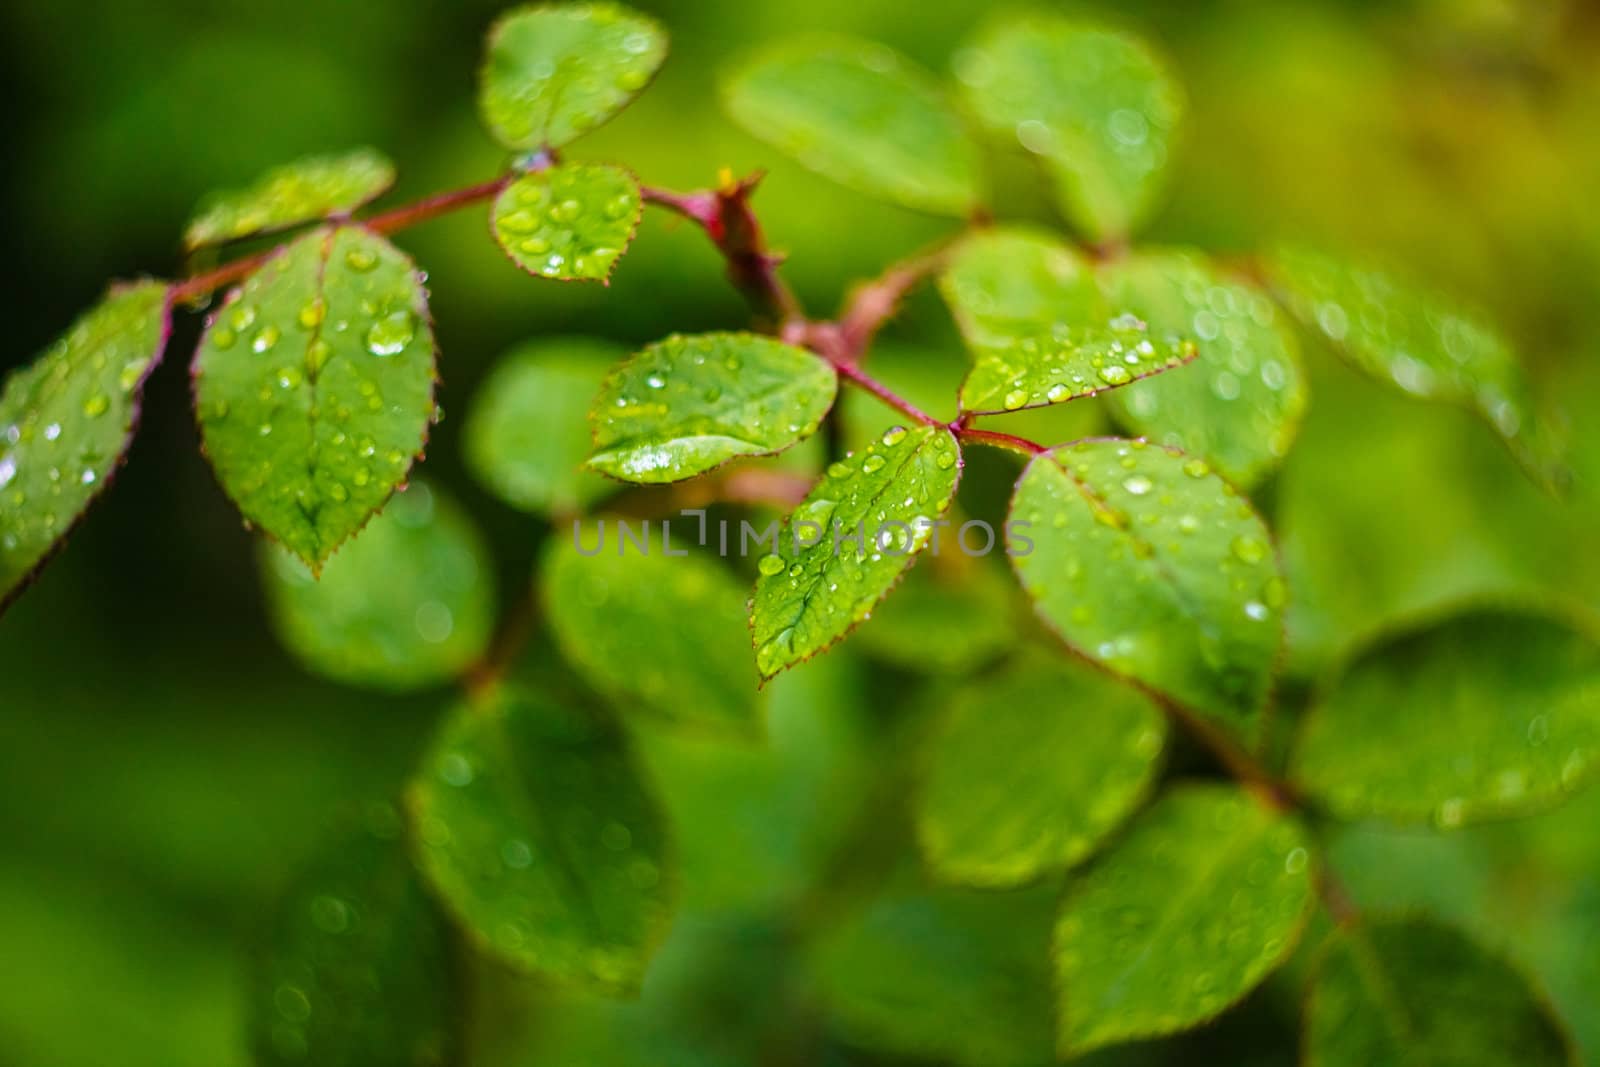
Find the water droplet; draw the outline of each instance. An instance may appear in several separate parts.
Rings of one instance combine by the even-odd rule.
[[[1233,539],[1230,547],[1234,556],[1241,561],[1248,564],[1260,563],[1266,557],[1267,551],[1266,546],[1258,539],[1246,535],[1242,535]]]
[[[319,297],[302,307],[298,315],[298,321],[302,327],[308,330],[313,329],[322,323],[326,313],[326,303]]]
[[[415,317],[410,310],[401,310],[389,314],[373,324],[366,334],[366,347],[374,356],[385,357],[396,355],[404,351],[415,336]]]
[[[278,341],[281,335],[280,330],[274,325],[269,323],[257,332],[251,344],[252,351],[258,354],[264,353],[272,349]]]
[[[884,431],[880,439],[882,443],[885,447],[894,447],[906,437],[908,431],[902,426],[896,425]]]
[[[499,218],[499,224],[502,229],[513,233],[528,234],[535,232],[540,224],[538,218],[529,210],[517,210]]]
[[[775,576],[782,572],[785,568],[784,560],[776,554],[766,554],[758,561],[758,569],[763,576]]]
[[[346,265],[352,270],[361,273],[371,271],[377,264],[378,258],[376,254],[365,249],[356,248],[347,252],[345,258]]]
[[[956,460],[955,456],[951,453],[947,451],[939,453],[936,457],[935,463],[938,468],[942,470],[949,470],[955,466]]]
[[[1145,495],[1153,488],[1153,484],[1149,478],[1142,475],[1136,475],[1127,479],[1122,483],[1125,490],[1132,495],[1139,496]]]
[[[83,406],[83,411],[86,416],[96,418],[104,414],[109,409],[109,400],[104,393],[95,393],[86,400]]]
[[[1105,382],[1111,385],[1118,385],[1125,384],[1133,379],[1130,373],[1124,366],[1114,364],[1101,368],[1098,372],[1098,376]]]
[[[213,330],[210,335],[211,345],[220,350],[226,350],[232,348],[237,338],[233,331],[225,327],[221,327]]]
[[[1202,459],[1194,458],[1185,463],[1183,469],[1185,474],[1194,478],[1200,478],[1210,474],[1210,469],[1208,463]]]
[[[1007,410],[1017,410],[1028,403],[1029,395],[1025,390],[1017,389],[1007,393],[1003,399],[1003,407]]]
[[[882,456],[877,454],[873,454],[866,457],[862,463],[861,468],[865,473],[870,474],[874,473],[883,468],[886,462]]]

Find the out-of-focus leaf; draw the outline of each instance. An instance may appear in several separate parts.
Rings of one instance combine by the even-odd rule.
[[[1050,236],[1022,229],[986,232],[965,242],[940,279],[940,288],[974,356],[974,366],[961,387],[960,402],[965,412],[999,412],[1064,402],[1111,389],[1178,366],[1194,357],[1196,349],[1186,333],[1153,328],[1144,320],[1106,299],[1090,265],[1065,245]]]
[[[837,36],[805,38],[765,49],[740,65],[723,83],[723,101],[731,116],[753,134],[774,145],[814,171],[864,193],[937,214],[964,216],[972,210],[981,196],[977,150],[935,80],[893,50],[875,43]]]
[[[521,7],[500,18],[489,32],[487,57],[479,75],[479,110],[494,138],[512,149],[559,148],[614,116],[649,82],[667,55],[667,34],[657,21],[616,3],[596,2]]]
[[[190,250],[264,232],[274,231],[341,213],[349,213],[381,195],[395,183],[395,167],[378,151],[366,147],[339,154],[309,156],[269,170],[246,188],[218,193],[206,198],[185,231],[185,244]]]
[[[1051,1059],[1049,929],[1056,888],[1048,886],[1004,893],[907,889],[891,891],[828,931],[812,952],[809,967],[831,1017],[851,1041],[875,1050],[954,1062],[967,1067],[1006,1067],[1047,1062]]]
[[[1410,1064],[1444,1067],[1496,1067],[1513,1063],[1523,1067],[1563,1067],[1577,1062],[1564,1029],[1543,997],[1515,968],[1452,928],[1417,918],[1368,921],[1336,933],[1325,951],[1306,1007],[1305,1064],[1309,1067],[1369,1067]]]
[[[1160,62],[1140,41],[1119,32],[1055,16],[1039,15],[1005,19],[994,24],[957,56],[957,74],[972,109],[985,124],[1037,156],[1058,183],[1060,206],[1066,217],[1093,239],[1125,237],[1146,218],[1155,202],[1173,145],[1173,135],[1184,109],[1182,94]]]
[[[1244,996],[1285,959],[1296,943],[1313,900],[1308,839],[1294,817],[1272,811],[1235,786],[1189,785],[1173,789],[1137,820],[1123,838],[1067,890],[1056,929],[1055,955],[1060,1004],[1058,1047],[1063,1057],[1110,1044],[1176,1032],[1207,1020]]]
[[[651,524],[630,525],[630,529],[644,528],[649,555],[623,536],[622,519],[602,520],[597,532],[559,529],[544,557],[541,574],[544,609],[566,658],[625,713],[640,709],[676,722],[746,733],[759,732],[761,705],[748,657],[748,632],[744,620],[745,593],[728,571],[703,555],[666,543],[670,520],[650,543]]]
[[[1017,638],[1017,620],[1014,608],[1015,585],[1000,568],[982,560],[967,557],[955,549],[923,567],[912,569],[891,597],[885,600],[862,627],[856,640],[873,656],[910,671],[957,676],[973,671],[1011,648]],[[953,542],[960,531],[940,530],[946,544]]]
[[[661,483],[681,480],[710,470],[735,457],[772,454],[812,435],[834,402],[838,381],[831,364],[810,352],[770,339],[746,333],[712,333],[688,336],[675,335],[645,348],[608,377],[592,409],[595,452],[588,464],[596,470],[635,483]]]
[[[1459,404],[1477,412],[1491,425],[1530,474],[1547,486],[1558,485],[1562,476],[1552,443],[1536,420],[1527,384],[1515,353],[1492,325],[1442,296],[1387,273],[1345,262],[1308,249],[1281,249],[1268,265],[1274,282],[1290,310],[1308,329],[1315,330],[1346,358],[1369,376],[1417,396]]]
[[[194,389],[203,445],[222,486],[248,521],[264,529],[317,572],[336,549],[382,506],[423,448],[434,409],[434,341],[424,288],[412,262],[382,237],[358,226],[321,227],[286,246],[230,295],[208,321],[194,362]]]
[[[592,715],[557,705],[531,692],[501,690],[458,706],[449,714],[410,790],[421,868],[476,944],[515,967],[557,979],[619,991],[635,990],[670,921],[675,878],[662,817],[621,737]]]
[[[0,611],[11,602],[104,488],[123,459],[137,423],[143,383],[162,354],[169,328],[169,307],[165,283],[147,281],[114,287],[100,304],[85,314],[32,364],[7,376],[0,397]]]
[[[1559,802],[1590,779],[1600,758],[1600,648],[1592,638],[1551,617],[1502,611],[1478,610],[1397,634],[1361,654],[1307,720],[1295,755],[1295,780],[1337,814],[1349,818],[1373,817],[1453,827],[1481,819],[1540,810]]]
[[[587,279],[607,282],[615,263],[629,246],[643,209],[638,181],[620,166],[594,163],[568,163],[519,176],[507,184],[492,203],[491,229],[500,246],[517,266],[532,274],[563,280]]]
[[[928,747],[924,780],[916,806],[917,835],[930,867],[944,880],[979,886],[1014,886],[1086,858],[1144,797],[1155,774],[1166,731],[1165,719],[1149,698],[1083,664],[1039,657],[971,683],[957,698]]]
[[[960,449],[948,428],[920,425],[910,431],[895,425],[864,449],[830,465],[825,476],[780,528],[776,549],[761,557],[750,615],[758,671],[765,679],[826,649],[867,616],[931,539],[935,524],[952,502],[961,467]]]
[[[593,446],[586,411],[600,389],[606,373],[627,354],[622,345],[598,339],[573,337],[534,340],[515,348],[492,370],[467,414],[463,430],[463,457],[477,481],[515,508],[537,514],[561,515],[582,510],[611,491],[616,484],[583,468]]]
[[[1195,366],[1118,392],[1112,399],[1122,422],[1135,432],[1207,459],[1226,477],[1245,487],[1257,481],[1286,455],[1295,437],[1307,401],[1297,344],[1273,302],[1258,290],[1222,277],[1197,254],[1178,251],[1138,253],[1103,265],[1099,274],[1114,307],[1129,309],[1155,330],[1193,338],[1199,354]]]
[[[1065,446],[1035,457],[1018,481],[1009,521],[1033,542],[1028,552],[1012,545],[1012,563],[1041,616],[1072,648],[1116,673],[1163,693],[1254,747],[1283,635],[1284,585],[1267,528],[1246,499],[1199,458],[1136,441],[1105,439]]]
[[[340,839],[300,875],[279,904],[267,942],[260,947],[251,999],[251,1038],[258,1064],[313,1064],[323,1067],[422,1067],[456,1062],[460,1042],[461,1004],[446,924],[424,889],[400,838],[398,817],[379,834],[363,830]]]
[[[387,507],[314,578],[303,563],[276,545],[262,545],[261,565],[274,627],[284,646],[311,671],[348,684],[398,690],[424,687],[452,680],[485,651],[494,621],[495,593],[491,561],[481,535],[453,501],[418,480],[409,489],[392,497]]]

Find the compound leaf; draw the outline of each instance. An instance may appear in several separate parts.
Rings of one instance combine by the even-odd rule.
[[[930,866],[942,879],[986,888],[1016,885],[1082,861],[1129,815],[1145,795],[1155,775],[1167,725],[1158,707],[1142,694],[1078,662],[1040,659],[1025,662],[976,682],[958,696],[928,746],[924,781],[915,806],[917,837]]]
[[[531,692],[500,690],[451,711],[432,745],[410,790],[421,870],[482,949],[519,969],[610,991],[636,991],[648,961],[670,924],[674,882],[664,821],[620,735],[591,715],[561,706]]]
[[[763,50],[739,66],[723,83],[723,101],[731,116],[753,134],[774,145],[810,169],[858,191],[924,211],[960,217],[970,213],[980,197],[978,153],[936,81],[893,50],[872,42],[834,36],[793,41]]]
[[[12,601],[108,483],[124,457],[136,427],[143,384],[161,356],[171,324],[167,285],[153,280],[114,286],[100,303],[84,315],[33,363],[9,375],[0,394],[0,611]]]
[[[676,335],[646,347],[609,376],[591,410],[595,450],[588,466],[619,479],[650,484],[677,481],[708,471],[733,458],[776,453],[813,434],[835,400],[838,377],[830,364],[808,351],[747,332]]]
[[[938,529],[935,525],[953,500],[961,465],[960,447],[946,427],[922,425],[910,430],[894,426],[865,449],[830,465],[827,473],[778,531],[776,550],[762,557],[750,615],[758,670],[765,679],[828,648],[871,612]]]
[[[384,807],[382,821],[340,839],[302,872],[277,906],[269,939],[258,954],[251,1000],[251,1042],[259,1063],[268,1065],[315,1064],[330,1067],[422,1067],[455,1062],[460,1044],[460,1011],[447,926],[422,885],[401,840],[399,815]]]
[[[628,354],[622,345],[598,339],[573,337],[542,339],[518,346],[491,371],[467,413],[463,430],[463,455],[468,468],[479,483],[516,509],[538,514],[562,515],[582,510],[614,489],[615,483],[583,468],[592,446],[587,410],[611,368]]]
[[[272,623],[280,641],[307,669],[343,683],[390,690],[414,689],[446,682],[459,675],[486,650],[493,625],[495,596],[491,561],[485,543],[469,519],[452,500],[418,480],[392,498],[386,508],[314,578],[303,563],[277,545],[263,545],[261,563]]]
[[[1547,488],[1558,486],[1563,478],[1553,445],[1536,422],[1528,385],[1513,349],[1488,321],[1441,296],[1395,276],[1302,248],[1285,248],[1268,263],[1271,277],[1294,317],[1329,341],[1336,351],[1368,376],[1414,395],[1461,405],[1479,414],[1497,432],[1521,465]]]
[[[973,355],[974,365],[961,387],[960,402],[965,412],[992,413],[1058,403],[1101,392],[1180,365],[1195,356],[1195,346],[1183,333],[1151,328],[1146,321],[1107,301],[1091,265],[1059,241],[1042,233],[1016,229],[987,232],[964,242],[940,280],[940,288]]]
[[[1399,822],[1433,822],[1443,828],[1551,807],[1588,782],[1600,761],[1600,644],[1560,620],[1528,613],[1481,609],[1394,635],[1359,655],[1304,724],[1294,762],[1294,778],[1335,813],[1346,818],[1377,817]]]
[[[584,546],[589,539],[575,523],[570,535],[561,529],[544,557],[542,591],[551,625],[565,656],[595,688],[610,696],[621,710],[638,708],[676,722],[742,732],[758,731],[761,704],[748,658],[744,591],[729,572],[701,554],[677,547],[667,556],[670,522],[663,522],[660,542],[649,544],[651,524],[643,524],[647,556],[632,541],[624,542],[621,519],[612,519],[614,547],[608,544],[604,518],[593,550]]]
[[[237,289],[209,319],[193,364],[196,407],[204,447],[223,487],[249,522],[259,525],[317,572],[335,549],[380,508],[422,450],[434,411],[435,354],[425,290],[412,262],[379,235],[357,226],[321,227],[286,246]]]
[[[667,35],[657,21],[618,4],[600,2],[521,7],[500,18],[489,31],[487,56],[479,76],[479,110],[493,137],[511,149],[559,148],[606,121],[625,107],[648,83],[667,56]]]
[[[1140,41],[1116,31],[1055,16],[1039,15],[1004,20],[991,26],[958,56],[957,73],[969,104],[982,123],[1036,155],[1057,182],[1061,209],[1069,220],[1094,239],[1125,237],[1148,216],[1159,191],[1184,107],[1182,94],[1161,63]]]
[[[1287,454],[1306,406],[1306,390],[1296,341],[1273,302],[1253,287],[1223,278],[1200,255],[1179,251],[1134,253],[1103,265],[1099,274],[1114,306],[1128,309],[1156,330],[1194,338],[1198,354],[1196,366],[1118,391],[1112,399],[1122,423],[1133,431],[1207,459],[1225,476],[1245,487],[1259,480]]]
[[[1138,441],[1103,439],[1063,446],[1035,457],[1018,481],[1009,516],[1013,529],[1024,529],[1033,543],[1026,553],[1013,546],[1012,563],[1041,616],[1069,645],[1088,658],[1195,711],[1253,747],[1283,637],[1284,584],[1267,528],[1247,500],[1200,459]]]
[[[360,148],[343,153],[309,156],[268,171],[246,188],[213,194],[205,200],[186,229],[184,241],[189,250],[261,233],[279,230],[359,208],[387,191],[395,181],[395,167],[386,157],[372,148]]]
[[[1236,786],[1188,785],[1173,789],[1136,820],[1124,837],[1066,891],[1055,933],[1055,954],[1060,1003],[1058,1046],[1063,1057],[1114,1043],[1171,1033],[1204,1022],[1244,996],[1285,959],[1298,939],[1313,900],[1308,840],[1295,818],[1268,809]]]
[[[497,242],[515,264],[531,274],[563,280],[597,280],[608,283],[612,269],[631,241],[643,209],[638,181],[622,167],[595,163],[568,163],[515,177],[497,196],[491,208],[491,228]]]
[[[1566,1032],[1541,994],[1508,962],[1490,953],[1457,930],[1419,918],[1385,918],[1337,931],[1325,949],[1306,1004],[1304,1063],[1309,1067],[1492,1067],[1513,1063],[1527,1067],[1565,1067],[1578,1061]]]
[[[875,1050],[972,1067],[1009,1067],[1050,1061],[1050,968],[1047,944],[1056,888],[1048,886],[1002,893],[906,888],[892,890],[830,929],[813,950],[808,964],[829,1014],[854,1042]]]

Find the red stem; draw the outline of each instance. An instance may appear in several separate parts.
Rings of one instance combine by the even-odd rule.
[[[928,425],[944,425],[940,420],[929,415],[853,364],[830,358],[839,376],[878,398],[887,405],[916,421]]]
[[[365,220],[366,227],[376,232],[386,234],[412,226],[477,202],[495,197],[516,176],[506,175],[474,186],[433,195],[403,206],[373,216]]]
[[[1049,447],[1018,436],[996,431],[986,430],[968,426],[958,420],[949,426],[961,442],[986,444],[996,447],[1017,451],[1030,456],[1037,455],[1050,451]]]

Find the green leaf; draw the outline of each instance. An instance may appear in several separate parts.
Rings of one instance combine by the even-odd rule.
[[[650,484],[678,481],[710,470],[733,458],[776,453],[813,434],[834,402],[838,380],[832,366],[811,352],[745,332],[675,335],[646,347],[609,376],[591,410],[595,450],[590,467],[626,481]]]
[[[1283,638],[1284,584],[1267,528],[1244,497],[1199,459],[1138,441],[1102,439],[1067,445],[1035,457],[1019,479],[1009,515],[1034,544],[1026,553],[1013,543],[1012,563],[1043,619],[1078,653],[1203,715],[1253,747]]]
[[[259,526],[317,571],[340,544],[358,530],[402,481],[423,447],[434,410],[434,341],[423,284],[411,261],[380,236],[357,226],[321,227],[286,246],[237,289],[209,319],[193,364],[196,407],[205,449],[223,487],[249,522]]]
[[[1182,334],[1151,328],[1144,320],[1109,302],[1098,285],[1091,265],[1056,239],[1042,233],[1013,229],[987,232],[965,241],[940,280],[940,288],[974,357],[974,366],[961,387],[960,400],[964,412],[993,413],[1062,402],[1091,395],[1176,367],[1195,356],[1195,345]]]
[[[912,569],[890,599],[884,601],[861,628],[857,640],[870,655],[909,671],[954,676],[970,673],[1014,647],[1018,634],[1014,584],[1000,567],[956,553],[946,555],[925,567]]]
[[[1308,328],[1316,331],[1353,365],[1375,379],[1419,397],[1453,403],[1473,410],[1489,423],[1528,472],[1548,487],[1559,485],[1562,476],[1553,445],[1536,422],[1529,388],[1514,350],[1488,321],[1444,297],[1396,276],[1306,249],[1285,248],[1269,262],[1269,272],[1287,307]]]
[[[1432,821],[1443,828],[1551,807],[1588,782],[1600,763],[1600,644],[1560,620],[1528,613],[1482,609],[1404,631],[1362,652],[1305,722],[1294,761],[1294,778],[1335,813],[1346,818],[1376,817],[1404,823]]]
[[[721,94],[728,113],[748,131],[775,146],[814,171],[858,191],[927,212],[962,217],[971,212],[981,198],[977,150],[935,79],[893,50],[877,43],[837,36],[821,36],[786,42],[751,56],[724,80]]]
[[[1269,810],[1235,786],[1189,785],[1173,789],[1137,820],[1124,838],[1067,890],[1055,933],[1055,954],[1060,1003],[1058,1047],[1064,1057],[1115,1043],[1169,1034],[1204,1022],[1243,997],[1287,957],[1298,939],[1313,902],[1308,840],[1295,818]]]
[[[665,59],[668,36],[657,21],[620,5],[601,2],[521,7],[500,18],[489,32],[487,57],[479,75],[479,109],[484,122],[497,140],[511,149],[559,148],[610,119],[647,85]]]
[[[960,447],[946,427],[921,425],[909,431],[894,426],[865,449],[829,466],[827,473],[782,526],[775,551],[762,557],[750,616],[759,673],[765,679],[826,649],[868,616],[937,531],[935,524],[951,505],[961,467]]]
[[[1460,932],[1428,920],[1387,918],[1338,931],[1327,946],[1306,1005],[1304,1063],[1309,1067],[1455,1067],[1562,1067],[1579,1062],[1563,1027],[1544,998],[1512,965],[1488,952]]]
[[[185,231],[185,246],[191,250],[260,233],[275,231],[337,214],[351,212],[381,195],[395,183],[395,168],[387,158],[372,148],[360,148],[343,153],[309,156],[268,171],[247,187],[214,194],[204,201]]]
[[[1112,398],[1121,422],[1135,432],[1207,459],[1226,477],[1245,487],[1258,481],[1286,455],[1296,435],[1306,404],[1306,390],[1296,340],[1269,297],[1255,288],[1225,278],[1197,254],[1179,251],[1137,253],[1105,264],[1099,274],[1114,306],[1127,308],[1157,330],[1195,338],[1199,359],[1194,367],[1119,392]]]
[[[299,560],[277,546],[263,545],[260,562],[273,625],[280,641],[307,669],[340,682],[381,689],[404,690],[439,684],[457,677],[486,651],[493,626],[495,593],[491,559],[480,535],[456,503],[420,481],[413,481],[328,565],[318,581]]]
[[[33,363],[7,376],[0,397],[0,611],[12,602],[108,483],[125,456],[137,423],[143,383],[162,355],[171,322],[165,283],[144,281],[114,287]]]
[[[620,735],[591,715],[559,706],[534,693],[502,690],[453,709],[429,750],[409,795],[417,829],[418,860],[425,875],[480,948],[520,969],[611,991],[636,991],[648,961],[670,924],[674,878],[663,819]]]
[[[384,807],[385,818],[367,830],[342,837],[299,876],[278,905],[268,940],[259,954],[251,994],[251,1041],[258,1064],[310,1064],[326,1067],[378,1067],[438,1065],[456,1062],[459,1046],[460,1006],[447,927],[424,889],[401,842],[399,815]]]
[[[545,338],[520,345],[499,362],[480,388],[463,424],[463,456],[475,480],[515,508],[536,514],[563,515],[580,511],[615,489],[615,483],[583,468],[592,448],[587,411],[610,369],[628,353],[619,343],[590,338]]]
[[[899,889],[879,897],[863,910],[830,928],[811,952],[810,969],[829,1014],[853,1043],[894,1054],[952,1062],[968,1067],[1010,1067],[1047,1062],[1051,1059],[1049,925],[1057,889],[1048,886],[1010,892]]]
[[[597,280],[607,283],[615,263],[630,244],[642,212],[642,199],[638,183],[629,172],[618,166],[594,163],[569,163],[521,175],[506,185],[493,202],[490,227],[498,243],[515,264],[531,274],[566,280]]]
[[[971,108],[983,123],[1036,156],[1057,181],[1060,205],[1065,216],[1093,239],[1124,238],[1149,215],[1158,194],[1184,107],[1182,94],[1159,60],[1139,40],[1112,30],[1056,16],[1039,15],[1003,20],[992,25],[957,57],[957,74]]]
[[[927,747],[924,782],[916,805],[917,838],[932,870],[944,880],[984,887],[1017,885],[1084,860],[1142,801],[1154,778],[1167,727],[1162,713],[1147,697],[1080,663],[1037,658],[973,682],[956,700]]]
[[[745,593],[729,571],[702,555],[677,546],[666,556],[664,541],[672,523],[629,525],[632,530],[644,529],[650,555],[623,539],[620,518],[594,532],[559,529],[544,556],[542,591],[548,618],[565,656],[594,687],[608,695],[621,710],[638,709],[676,722],[742,732],[759,732],[761,704],[748,658],[748,634],[744,620]],[[691,519],[680,524],[692,531]]]

